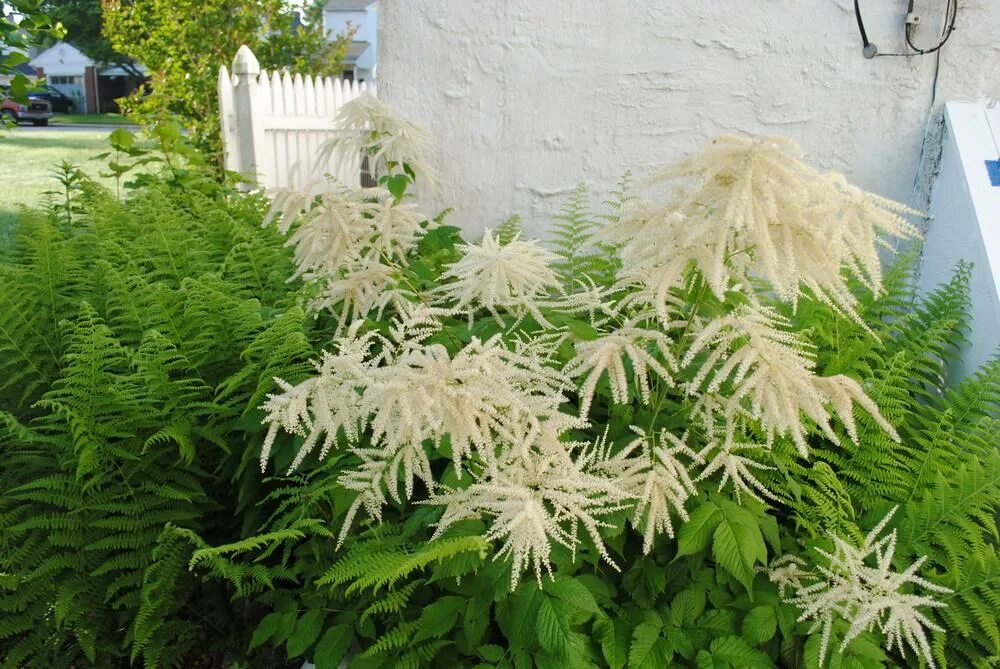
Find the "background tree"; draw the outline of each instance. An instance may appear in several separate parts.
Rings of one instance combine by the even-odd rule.
[[[302,22],[297,11],[285,0],[102,0],[104,32],[113,48],[145,66],[151,79],[148,89],[138,91],[122,102],[123,109],[144,122],[170,115],[176,117],[189,130],[196,145],[218,157],[222,150],[216,85],[219,66],[230,62],[239,46],[246,43],[257,55],[263,67],[315,74],[338,73],[352,34],[342,34],[329,41],[324,34],[321,21]]]
[[[52,19],[61,23],[65,30],[65,39],[71,42],[91,59],[99,63],[118,66],[136,75],[141,75],[132,59],[113,48],[110,41],[103,32],[103,24],[101,0],[49,0],[45,5],[46,12]]]
[[[59,23],[43,12],[37,0],[6,0],[0,4],[0,74],[12,74],[10,93],[15,99],[25,99],[28,81],[24,74],[16,71],[17,66],[28,60],[27,51],[29,47],[38,43],[47,36],[58,38],[63,34],[63,28]]]

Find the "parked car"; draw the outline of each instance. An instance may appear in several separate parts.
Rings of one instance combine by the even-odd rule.
[[[51,105],[48,99],[39,97],[32,93],[28,95],[27,104],[20,103],[7,96],[6,91],[2,91],[3,98],[0,104],[0,118],[16,123],[29,121],[38,126],[48,125],[48,121],[53,115]]]
[[[74,100],[57,89],[47,85],[35,87],[28,92],[32,96],[49,100],[52,112],[59,113],[71,113],[76,105]]]

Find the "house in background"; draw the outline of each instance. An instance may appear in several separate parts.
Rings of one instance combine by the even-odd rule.
[[[25,75],[32,82],[37,76],[36,70],[27,63],[22,63],[12,68],[15,72]],[[14,77],[13,73],[2,72],[0,75],[0,86],[4,86],[9,85],[11,80]],[[7,54],[5,53],[0,53],[0,59]]]
[[[33,58],[30,62],[40,76],[44,76],[48,84],[74,100],[78,111],[85,113],[102,113],[120,111],[116,99],[127,96],[142,84],[145,78],[118,66],[102,68],[72,44],[60,41]],[[137,64],[136,69],[140,74],[145,71]]]
[[[345,56],[345,67],[344,78],[359,81],[374,81],[376,77],[377,37],[377,2],[373,0],[328,0],[324,8],[324,28],[328,36],[334,36],[350,28],[357,30]]]

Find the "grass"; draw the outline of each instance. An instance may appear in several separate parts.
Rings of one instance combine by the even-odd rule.
[[[30,131],[13,129],[0,136],[0,245],[4,242],[17,218],[20,207],[26,205],[33,206],[42,203],[45,192],[59,187],[53,177],[56,167],[64,160],[71,162],[88,175],[114,189],[115,179],[100,176],[101,172],[108,172],[107,162],[110,158],[95,161],[94,156],[110,150],[107,140],[107,133],[90,131],[34,130]]]
[[[131,125],[135,123],[131,120],[121,114],[109,113],[103,114],[57,114],[51,119],[51,123],[62,125]]]

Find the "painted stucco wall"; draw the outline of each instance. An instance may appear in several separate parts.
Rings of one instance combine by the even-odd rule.
[[[437,204],[456,207],[450,220],[472,231],[492,226],[513,213],[522,214],[529,232],[540,233],[575,184],[583,180],[597,198],[606,193],[627,168],[640,176],[722,132],[773,133],[795,137],[815,164],[845,172],[861,185],[892,198],[921,203],[921,168],[925,131],[938,125],[936,109],[946,99],[1000,96],[1000,1],[961,0],[956,31],[939,56],[863,58],[851,0],[655,1],[617,0],[380,0],[380,26],[384,46],[379,55],[380,96],[436,135],[443,177]],[[862,0],[869,36],[884,53],[901,51],[907,0]],[[921,43],[933,43],[946,0],[915,0],[922,18]]]

